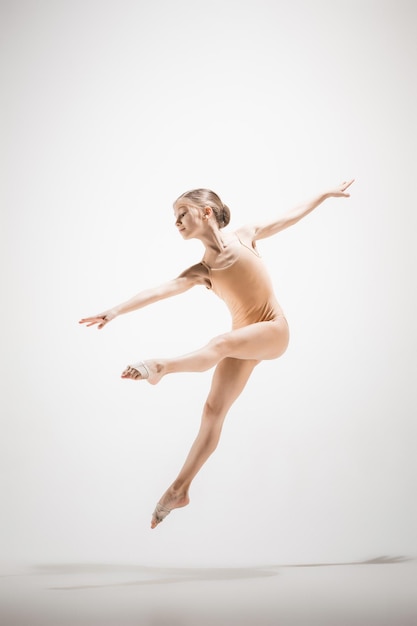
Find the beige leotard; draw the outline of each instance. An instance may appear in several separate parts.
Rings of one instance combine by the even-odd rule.
[[[270,278],[262,261],[256,250],[244,244],[237,235],[236,257],[230,264],[218,269],[210,267],[202,260],[202,264],[208,271],[210,283],[209,287],[225,302],[231,312],[233,330],[253,323],[264,321],[272,321],[284,316],[283,312],[276,299]]]

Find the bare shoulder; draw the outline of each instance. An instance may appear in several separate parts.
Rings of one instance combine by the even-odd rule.
[[[249,247],[256,248],[256,237],[257,227],[252,224],[247,224],[235,230],[235,233],[241,242],[245,245]]]
[[[208,268],[204,264],[200,262],[188,268],[182,272],[178,278],[183,278],[190,282],[190,286],[203,285],[207,287],[211,287]]]

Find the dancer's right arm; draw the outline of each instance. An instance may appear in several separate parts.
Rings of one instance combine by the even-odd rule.
[[[108,310],[93,316],[80,319],[79,324],[86,324],[87,327],[97,325],[97,329],[102,329],[106,324],[114,319],[118,316],[144,307],[159,301],[182,293],[197,285],[201,285],[206,284],[207,280],[204,275],[204,267],[200,264],[189,268],[176,278],[153,288],[147,289],[140,292],[128,300]]]

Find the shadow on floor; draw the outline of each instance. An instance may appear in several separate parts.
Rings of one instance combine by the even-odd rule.
[[[414,559],[409,557],[397,556],[380,556],[370,559],[361,561],[272,565],[245,567],[229,568],[220,567],[216,568],[180,568],[152,567],[136,565],[94,564],[44,564],[35,566],[31,571],[31,575],[72,575],[77,576],[81,575],[119,576],[124,578],[128,576],[134,576],[135,580],[94,584],[81,584],[68,586],[50,587],[51,590],[74,590],[94,588],[119,587],[185,583],[203,581],[216,581],[254,579],[271,577],[279,575],[279,571],[284,568],[300,568],[378,565],[400,564]]]

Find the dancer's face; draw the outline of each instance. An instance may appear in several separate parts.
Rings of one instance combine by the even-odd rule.
[[[174,206],[175,224],[181,235],[186,239],[198,237],[204,225],[204,212],[199,208],[188,203],[180,202]]]

